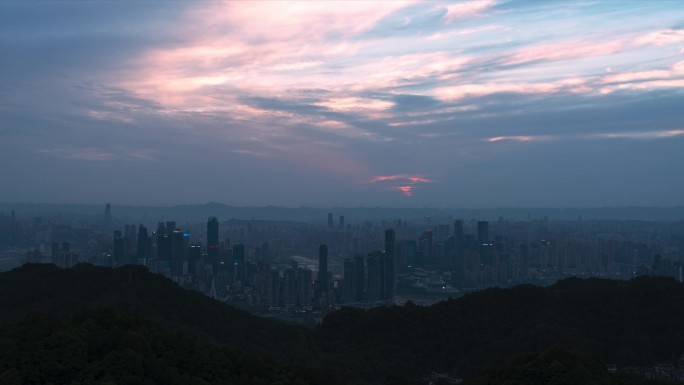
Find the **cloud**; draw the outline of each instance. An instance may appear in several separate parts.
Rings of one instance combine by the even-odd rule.
[[[395,190],[400,191],[404,196],[409,197],[413,196],[413,192],[417,184],[424,183],[434,183],[434,180],[421,175],[407,174],[398,174],[392,175],[376,176],[370,179],[367,183],[381,183],[385,185],[389,185],[389,188]]]
[[[594,134],[586,136],[587,138],[592,139],[654,139],[669,138],[684,135],[684,130],[680,129],[678,130],[668,130],[654,131],[632,132],[604,133]]]
[[[510,141],[527,142],[548,140],[551,138],[547,136],[499,136],[495,137],[490,137],[485,140],[489,142]]]
[[[446,8],[446,12],[443,17],[443,21],[446,23],[451,23],[464,18],[474,16],[479,14],[486,10],[491,8],[496,5],[496,1],[490,0],[476,0],[474,1],[461,2],[449,5]]]
[[[91,161],[108,161],[121,160],[125,161],[148,160],[153,158],[155,151],[148,149],[128,150],[120,149],[116,151],[107,150],[99,148],[88,147],[84,148],[59,148],[41,149],[36,152],[56,157],[74,160]]]
[[[677,164],[684,161],[679,153],[684,81],[682,54],[681,16],[663,4],[598,4],[515,2],[379,2],[340,3],[252,2],[95,3],[88,5],[60,2],[39,7],[17,3],[0,4],[0,139],[1,180],[25,180],[24,193],[49,190],[43,181],[59,182],[59,174],[72,173],[70,181],[93,180],[93,187],[72,193],[88,199],[101,194],[131,196],[126,187],[129,175],[139,184],[148,175],[159,175],[161,181],[146,189],[150,201],[170,191],[168,199],[294,204],[320,202],[402,204],[409,195],[413,205],[453,204],[453,190],[461,191],[463,205],[498,204],[500,199],[536,204],[542,193],[515,183],[529,174],[544,175],[556,186],[583,186],[598,180],[615,180],[626,170],[639,166],[632,154]],[[592,150],[615,160],[608,178],[590,159]],[[171,175],[181,175],[196,184],[178,187],[165,180]],[[653,183],[677,192],[677,184],[648,173]],[[569,174],[567,185],[545,172],[555,167]],[[490,193],[508,187],[518,191],[519,200]],[[556,196],[576,199],[577,195],[557,189]],[[608,196],[618,196],[622,191],[605,185]],[[214,184],[211,193],[193,186]],[[606,178],[588,181],[580,173]],[[26,181],[26,175],[36,175],[36,183]],[[123,161],[128,172],[119,176]]]

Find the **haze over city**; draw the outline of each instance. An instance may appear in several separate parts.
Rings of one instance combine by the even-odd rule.
[[[436,207],[530,207],[671,206],[684,204],[684,180],[676,168],[684,162],[684,5],[680,2],[532,2],[510,1],[434,2],[147,2],[5,1],[0,4],[0,90],[0,202],[159,204],[221,202],[234,205]]]

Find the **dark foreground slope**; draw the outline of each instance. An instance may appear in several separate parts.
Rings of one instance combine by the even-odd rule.
[[[608,362],[624,366],[637,366],[665,362],[675,362],[684,351],[684,285],[665,278],[641,277],[628,281],[566,279],[550,287],[521,286],[510,289],[491,289],[427,307],[407,306],[363,310],[346,308],[329,315],[314,332],[314,338],[321,351],[322,366],[336,369],[337,376],[346,376],[350,373],[360,373],[367,378],[399,378],[433,371],[454,373],[467,377],[498,364],[517,354],[539,352],[556,345],[596,353]]]
[[[74,384],[160,385],[279,384],[305,385],[309,383],[307,379],[262,357],[234,351],[175,333],[157,323],[116,310],[86,310],[75,315],[69,320],[60,320],[42,313],[33,313],[19,323],[4,325],[0,330],[0,384],[7,385],[40,384]]]
[[[409,383],[434,371],[472,379],[483,373],[525,375],[506,369],[506,361],[520,354],[539,354],[554,346],[571,351],[590,352],[601,360],[595,364],[572,355],[549,354],[533,362],[545,362],[544,357],[550,357],[561,366],[587,368],[570,372],[569,377],[582,374],[608,376],[604,361],[627,367],[676,361],[684,351],[684,286],[670,279],[644,277],[626,281],[568,279],[549,287],[520,286],[512,289],[491,289],[427,307],[411,305],[364,310],[345,308],[331,314],[315,329],[309,330],[256,317],[196,293],[184,290],[168,280],[150,273],[143,268],[128,266],[115,270],[85,265],[66,270],[47,265],[27,265],[0,275],[0,325],[0,329],[13,330],[4,337],[0,351],[15,349],[16,354],[1,356],[6,368],[18,365],[14,357],[33,351],[41,346],[55,346],[54,336],[74,334],[57,341],[100,346],[82,334],[93,321],[105,339],[136,339],[119,332],[129,326],[109,327],[107,322],[143,322],[135,333],[147,335],[150,327],[193,342],[193,348],[173,347],[168,363],[193,362],[197,351],[208,351],[210,356],[224,354],[233,368],[250,368],[244,362],[272,367],[263,373],[298,373],[288,378],[328,384],[365,382],[372,383]],[[149,357],[166,357],[167,343],[146,342],[153,350],[147,351],[144,344],[132,348],[146,368],[156,367]],[[113,351],[137,362],[124,345],[105,345],[90,356],[87,366],[108,367],[100,363]],[[48,335],[35,331],[34,312],[44,314]],[[42,345],[22,344],[11,338],[36,334]],[[200,367],[193,366],[185,374],[207,381]],[[252,371],[239,369],[232,372],[235,376]],[[78,373],[96,370],[78,366]],[[577,377],[575,383],[586,383],[585,379]],[[211,374],[216,379],[226,374]]]
[[[53,265],[37,264],[28,264],[12,271],[0,274],[0,322],[18,321],[32,312],[38,311],[60,318],[67,318],[84,309],[117,309],[132,314],[145,316],[175,330],[179,330],[210,341],[255,353],[275,355],[284,354],[297,339],[302,329],[259,317],[223,304],[198,293],[182,289],[170,280],[148,272],[145,268],[138,266],[126,266],[116,270],[82,263],[70,269],[61,269]]]
[[[673,385],[676,383],[663,380],[646,380],[635,373],[625,372],[610,373],[602,359],[593,353],[574,351],[558,347],[552,347],[542,352],[517,356],[496,368],[489,370],[475,378],[467,381],[467,385],[575,385],[579,384],[588,385]]]

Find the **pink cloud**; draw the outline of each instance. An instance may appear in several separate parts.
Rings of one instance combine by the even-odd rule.
[[[394,188],[398,190],[402,193],[402,194],[408,197],[410,197],[412,196],[412,192],[413,186],[409,185],[405,186],[399,186]]]
[[[457,20],[472,16],[477,15],[490,8],[496,5],[496,1],[490,0],[478,0],[474,1],[462,2],[450,5],[446,7],[447,11],[443,18],[444,22],[449,23],[453,22]]]
[[[648,71],[643,71],[622,73],[608,76],[604,77],[603,80],[604,83],[614,83],[631,82],[639,80],[653,79],[662,78],[667,78],[671,76],[671,72],[666,70],[652,70]]]
[[[550,82],[528,83],[523,82],[513,83],[495,83],[465,84],[438,88],[433,91],[436,97],[443,100],[456,100],[468,97],[476,97],[499,93],[539,94],[558,92],[563,89],[570,89],[581,84],[572,82],[569,84],[562,81],[558,82]]]
[[[398,175],[377,176],[372,178],[368,183],[373,183],[377,182],[388,181],[405,180],[411,182],[412,184],[419,183],[430,183],[435,182],[432,180],[419,175],[405,174],[396,174]]]
[[[584,40],[576,40],[562,41],[545,44],[534,45],[522,48],[513,54],[505,63],[511,65],[532,62],[541,60],[550,61],[564,60],[606,55],[618,52],[627,46],[628,41],[625,39],[617,39],[615,40],[600,42]]]
[[[664,45],[684,42],[684,29],[666,29],[656,31],[637,37],[634,41],[636,45],[651,45],[660,46]]]
[[[411,197],[415,186],[420,183],[434,183],[435,181],[421,175],[407,174],[398,174],[394,175],[377,176],[370,179],[367,183],[385,183],[390,182],[390,187],[388,188],[400,191],[405,197]],[[395,184],[391,182],[399,182],[399,184]]]
[[[454,37],[463,36],[485,32],[504,29],[505,27],[501,25],[486,25],[481,27],[468,29],[460,29],[452,31],[441,33],[443,32],[438,32],[428,36],[425,40],[441,40]]]
[[[574,60],[575,59],[609,55],[625,50],[648,46],[659,46],[684,42],[684,30],[665,29],[635,36],[608,40],[567,40],[528,46],[515,51],[505,63],[512,65],[540,61]]]

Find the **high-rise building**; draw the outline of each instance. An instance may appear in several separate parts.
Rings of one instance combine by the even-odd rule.
[[[396,262],[397,258],[395,249],[396,245],[395,234],[395,229],[386,229],[384,236],[385,252],[382,259],[383,276],[384,286],[382,292],[383,299],[391,299],[395,296]]]
[[[320,245],[318,258],[319,262],[318,279],[318,291],[323,293],[327,293],[328,289],[328,250],[326,245]]]
[[[519,270],[519,275],[521,279],[526,279],[528,275],[529,261],[529,248],[527,243],[522,243],[519,248],[517,262],[517,266]]]
[[[328,229],[334,229],[333,213],[328,213]]]
[[[232,247],[233,253],[233,263],[234,281],[243,281],[245,278],[245,244],[237,244]]]
[[[171,234],[170,234],[173,230],[166,227],[164,223],[160,222],[158,225],[156,234],[157,242],[157,259],[164,261],[170,261],[172,252],[172,243]]]
[[[453,250],[458,254],[462,253],[464,245],[464,237],[463,220],[454,220],[454,229],[453,233],[454,239]]]
[[[486,264],[491,264],[492,252],[492,248],[490,244],[489,237],[489,225],[488,221],[477,221],[477,239],[478,249],[480,252],[481,263]]]
[[[426,228],[423,233],[420,239],[420,247],[424,257],[427,263],[432,263],[434,255],[433,252],[433,234],[431,228]]]
[[[51,263],[58,266],[59,260],[59,251],[60,253],[59,243],[55,242],[54,241],[51,245]]]
[[[273,269],[268,276],[267,281],[267,291],[266,295],[267,301],[270,306],[279,306],[281,301],[280,302],[281,290],[281,280],[279,271]]]
[[[142,225],[138,226],[137,247],[137,255],[138,261],[136,262],[146,265],[151,258],[152,252],[151,244],[151,240],[149,236],[148,231],[146,227]]]
[[[173,230],[172,236],[171,265],[172,275],[179,277],[184,275],[184,265],[187,260],[187,254],[189,250],[189,238],[190,234],[182,231],[179,229]]]
[[[355,286],[356,282],[356,278],[355,276],[356,272],[354,268],[354,263],[353,259],[345,259],[343,263],[343,289],[342,298],[344,302],[354,302],[356,299],[356,290]]]
[[[196,267],[197,263],[201,258],[201,244],[197,243],[193,243],[189,245],[188,260],[188,275],[196,275]]]
[[[122,266],[127,264],[127,239],[124,238],[121,231],[117,230],[118,231],[114,231],[113,248],[114,266]]]
[[[308,269],[302,268],[298,268],[298,283],[297,287],[298,297],[298,304],[302,306],[307,306],[311,304],[313,279],[312,278],[312,271]]]
[[[478,244],[479,246],[486,245],[489,243],[489,225],[488,221],[478,221],[477,224],[477,238]]]
[[[354,257],[354,276],[355,284],[354,282],[355,294],[355,301],[363,301],[365,294],[365,265],[364,258],[361,254]]]
[[[344,216],[340,215],[339,217],[338,224],[338,229],[340,230],[344,230],[345,223],[344,218]]]
[[[385,254],[382,261],[384,270],[383,275],[384,287],[382,293],[382,298],[389,300],[394,298],[396,290],[396,267],[395,263],[396,259],[394,255]]]
[[[282,295],[283,305],[289,307],[295,306],[297,303],[297,285],[296,270],[292,269],[288,269],[283,273]]]
[[[366,262],[367,268],[367,272],[366,299],[371,300],[379,300],[383,299],[383,293],[385,285],[384,280],[384,269],[382,268],[383,264],[382,258],[383,256],[381,252],[376,251],[368,254]]]
[[[165,226],[167,234],[171,234],[173,231],[177,229],[175,221],[167,221]]]
[[[209,217],[207,224],[207,255],[208,263],[212,264],[215,268],[219,261],[219,223],[217,217]]]
[[[395,235],[395,230],[393,229],[386,229],[384,235],[384,250],[386,255],[390,255],[394,256],[395,254],[395,242],[396,244]]]
[[[111,208],[110,203],[107,203],[106,206],[104,214],[103,225],[103,232],[106,234],[110,234],[112,225],[112,221]]]

